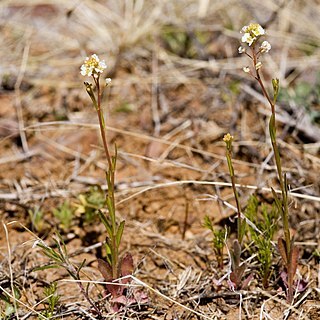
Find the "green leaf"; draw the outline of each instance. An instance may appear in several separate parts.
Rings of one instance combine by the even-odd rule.
[[[117,246],[118,248],[120,245],[122,236],[125,224],[125,223],[124,219],[123,222],[122,220],[117,230],[116,236]]]
[[[99,211],[99,216],[106,229],[109,236],[111,237],[112,235],[112,228],[109,222],[104,213],[100,210]]]
[[[84,265],[86,261],[86,259],[84,259],[77,269],[77,274],[79,274]]]
[[[276,103],[279,93],[280,86],[279,83],[279,79],[277,78],[273,79],[272,78],[272,83],[274,94],[274,103]]]
[[[63,261],[62,257],[53,249],[44,245],[40,243],[38,243],[37,246],[38,246],[42,249],[44,254],[51,259],[57,262],[62,263]]]
[[[270,118],[269,125],[269,131],[270,137],[272,142],[275,142],[276,140],[276,133],[275,120],[275,116],[273,113]]]
[[[271,189],[276,205],[280,213],[281,211],[281,214],[283,210],[282,205],[282,201],[279,199],[277,194],[273,188],[271,186]]]
[[[114,152],[114,156],[112,158],[112,167],[114,173],[116,169],[117,158],[118,156],[117,146],[115,143],[114,148],[115,148]]]
[[[239,240],[241,244],[243,239],[243,238],[246,232],[246,228],[247,224],[245,219],[241,219],[240,224],[240,229]]]
[[[64,241],[61,235],[57,230],[56,233],[56,234],[58,241],[56,241],[58,248],[61,253],[62,258],[63,257],[67,257],[68,255],[66,246]]]
[[[0,291],[0,300],[1,300],[7,303],[10,303],[10,297],[5,293]]]
[[[113,198],[112,198],[108,196],[106,200],[106,204],[109,212],[109,214],[111,221],[111,227],[113,231],[116,228],[114,227],[116,224],[115,210],[114,207]]]
[[[50,269],[58,268],[61,266],[57,264],[52,264],[54,265],[48,265],[41,267],[37,267],[31,270],[34,271],[40,271]]]
[[[105,245],[106,255],[106,259],[107,261],[110,265],[111,267],[112,263],[111,258],[112,248],[110,242],[110,241],[107,237]]]
[[[204,218],[204,221],[203,226],[208,229],[212,231],[213,233],[213,226],[210,218],[207,214]]]

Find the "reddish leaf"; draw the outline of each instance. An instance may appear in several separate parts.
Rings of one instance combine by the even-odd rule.
[[[235,267],[238,267],[240,264],[241,248],[240,244],[239,244],[238,240],[235,240],[233,243],[233,254]]]
[[[235,273],[236,273],[239,280],[239,282],[240,282],[243,276],[244,272],[246,268],[246,263],[243,263],[242,265],[236,268]]]
[[[286,244],[284,239],[279,237],[278,240],[278,249],[281,257],[283,261],[284,266],[287,268],[288,264],[286,248]]]
[[[292,244],[291,250],[289,258],[290,259],[289,264],[287,268],[288,274],[288,294],[287,298],[290,303],[291,303],[293,299],[294,285],[294,278],[296,273],[298,261],[299,253],[299,249]]]
[[[288,273],[290,273],[292,277],[293,279],[296,273],[298,263],[299,255],[299,251],[298,247],[294,246],[291,248],[290,263],[288,270]]]
[[[106,260],[98,259],[98,268],[101,273],[106,281],[109,282],[113,282],[111,281],[115,279],[112,278],[112,269],[108,262],[104,261]],[[111,284],[106,284],[106,287],[108,291],[113,297],[117,297],[120,293],[119,290],[120,286]]]
[[[254,276],[252,272],[242,283],[241,288],[242,290],[246,289],[249,284],[253,278],[253,277]]]
[[[112,279],[112,269],[108,262],[105,262],[107,261],[101,259],[97,259],[98,261],[98,268],[100,272],[106,281],[111,281]]]
[[[230,275],[230,280],[234,283],[236,288],[238,289],[240,287],[242,278],[245,270],[246,269],[246,265],[245,263],[240,266],[236,267],[236,268]]]
[[[238,280],[235,272],[232,272],[230,275],[230,279],[234,284],[236,287],[237,285]]]
[[[126,253],[124,257],[122,258],[121,263],[121,276],[124,277],[130,275],[132,275],[134,267],[133,260],[133,258],[131,254],[130,253]],[[125,283],[129,281],[131,279],[125,279],[121,281],[124,283]]]

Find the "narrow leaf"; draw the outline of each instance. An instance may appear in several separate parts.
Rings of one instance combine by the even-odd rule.
[[[52,264],[54,265],[48,265],[41,267],[37,267],[31,270],[34,271],[40,271],[48,269],[59,268],[60,266],[56,264]]]
[[[233,251],[235,267],[237,267],[234,269],[238,269],[237,268],[240,264],[241,248],[240,244],[239,244],[238,240],[234,240],[233,245]]]
[[[273,101],[274,99],[274,104],[276,103],[279,93],[280,86],[279,83],[279,79],[277,78],[273,79],[272,80],[273,90],[274,92],[273,97],[274,95],[273,99],[274,97]]]
[[[112,251],[111,245],[108,237],[107,240],[105,244],[106,257],[107,261],[111,266],[112,264],[111,258],[112,254],[111,255]]]
[[[125,224],[125,223],[124,219],[123,222],[122,220],[117,230],[116,239],[117,243],[117,247],[121,246],[120,245],[123,232]]]
[[[84,259],[77,269],[77,274],[79,275],[80,272],[84,265],[86,261],[86,259]]]
[[[269,131],[270,137],[272,142],[276,141],[276,133],[275,120],[275,116],[273,113],[270,118],[269,125]]]
[[[117,146],[115,143],[114,148],[115,148],[114,152],[114,156],[112,158],[112,168],[114,173],[116,169],[117,158],[118,154],[117,148]]]
[[[287,268],[288,268],[288,261],[287,257],[286,244],[284,239],[280,237],[278,239],[278,249],[281,257],[283,261],[284,266]]]
[[[254,274],[252,273],[242,282],[241,289],[244,290],[248,287],[248,286],[253,278]]]
[[[240,229],[239,240],[241,244],[242,242],[242,241],[244,237],[246,230],[246,228],[247,224],[245,219],[241,219],[240,224]]]
[[[231,272],[230,277],[230,279],[234,284],[237,289],[238,286],[238,280],[237,276],[235,272]]]
[[[277,194],[273,188],[271,186],[272,193],[277,207],[280,213],[282,214],[283,209],[282,208],[282,203],[280,199],[279,199]]]
[[[288,270],[288,274],[290,274],[293,279],[296,273],[299,257],[299,251],[298,247],[294,246],[292,246],[291,249],[290,260],[290,264]]]
[[[239,285],[240,283],[242,278],[245,270],[246,268],[246,263],[244,263],[240,266],[238,266],[238,267],[235,271],[235,272],[239,281]]]
[[[104,213],[100,210],[98,211],[100,219],[103,223],[106,229],[109,236],[111,237],[112,235],[112,229],[110,224]]]

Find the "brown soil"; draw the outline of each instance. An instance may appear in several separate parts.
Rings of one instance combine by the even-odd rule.
[[[222,28],[202,35],[210,38],[207,45],[198,44],[192,57],[170,50],[167,38],[157,31],[153,40],[147,35],[136,43],[122,48],[117,59],[114,51],[110,52],[111,62],[107,61],[113,79],[112,86],[105,93],[103,104],[106,108],[108,140],[112,146],[116,142],[119,154],[116,178],[117,217],[126,221],[121,253],[132,252],[135,265],[134,276],[150,288],[131,289],[133,295],[142,290],[148,297],[148,302],[124,307],[119,314],[120,319],[319,319],[319,243],[320,181],[319,124],[311,121],[309,112],[301,107],[300,113],[284,100],[280,105],[278,131],[283,166],[294,194],[290,197],[290,224],[300,251],[297,278],[305,280],[309,286],[301,293],[297,293],[290,313],[279,277],[281,266],[279,254],[275,253],[269,287],[263,289],[258,273],[259,263],[251,257],[253,244],[247,241],[242,260],[249,260],[245,275],[254,274],[247,290],[231,291],[226,275],[230,269],[228,250],[224,251],[224,268],[219,270],[212,246],[212,234],[202,226],[207,214],[217,228],[230,227],[229,245],[236,236],[235,213],[226,203],[235,204],[226,162],[223,135],[230,131],[235,137],[233,156],[237,183],[243,211],[250,195],[255,194],[260,201],[271,205],[273,199],[269,187],[279,188],[273,158],[266,161],[272,149],[266,134],[269,115],[268,106],[259,100],[261,94],[256,84],[240,72],[236,52],[238,39],[227,38],[225,25],[221,16],[216,25]],[[88,193],[91,187],[98,185],[106,189],[105,175],[106,161],[101,146],[95,111],[86,95],[79,72],[84,52],[90,52],[94,41],[80,26],[77,10],[61,5],[42,5],[26,7],[14,1],[1,19],[2,40],[7,47],[14,46],[16,50],[10,61],[0,62],[15,65],[14,71],[6,68],[2,75],[0,97],[0,212],[0,297],[4,292],[12,294],[12,285],[18,289],[17,314],[13,313],[7,319],[37,318],[37,312],[43,312],[44,287],[56,280],[61,298],[56,318],[95,318],[94,313],[64,269],[33,270],[52,262],[33,244],[38,236],[49,245],[54,245],[53,238],[56,231],[61,232],[73,264],[79,264],[86,259],[81,278],[96,281],[104,281],[97,268],[97,258],[104,256],[103,244],[107,233],[96,214],[89,222],[77,209],[80,204],[79,195]],[[104,285],[90,285],[88,291],[93,300],[98,301],[106,319],[112,318],[108,297],[104,297]],[[66,228],[52,212],[67,200],[74,212],[70,227]],[[227,72],[220,64],[217,68],[197,67],[192,61],[206,61],[213,59],[234,61],[235,67]],[[30,216],[38,207],[44,214],[37,226],[32,223]],[[23,52],[30,44],[27,69],[20,68]],[[28,21],[33,21],[34,34],[28,35],[20,29]],[[80,49],[71,42],[77,29],[79,33]],[[309,126],[298,126],[303,115],[309,119]],[[213,14],[200,23],[199,27],[208,26]],[[106,48],[97,44],[97,52],[104,57]],[[296,50],[287,59],[303,56],[303,52]],[[313,112],[319,112],[319,100],[315,100]],[[312,85],[317,85],[311,74],[316,71],[308,69]],[[6,304],[0,299],[1,318]],[[281,48],[275,44],[275,55],[280,55]],[[52,32],[58,37],[49,42],[48,37]],[[71,43],[64,48],[58,48],[65,40]],[[108,1],[100,3],[115,10]],[[264,75],[268,80],[272,75],[266,70]],[[16,24],[6,24],[10,17]],[[293,40],[298,33],[290,31]],[[187,31],[177,24],[176,29]],[[191,41],[197,35],[193,30]],[[275,21],[272,28],[278,29]],[[69,23],[70,30],[64,30]],[[236,22],[241,25],[243,18]],[[295,7],[286,10],[299,10]]]

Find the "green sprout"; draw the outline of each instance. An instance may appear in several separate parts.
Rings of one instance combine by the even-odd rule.
[[[28,212],[31,222],[32,227],[38,232],[41,232],[43,228],[44,224],[44,216],[43,212],[38,205],[33,209],[29,209]]]
[[[41,313],[46,319],[52,319],[54,315],[54,311],[57,309],[60,298],[60,297],[57,292],[57,283],[55,282],[44,288],[43,293],[46,299],[43,303],[44,305],[45,310]]]
[[[56,209],[55,207],[53,210],[53,214],[58,220],[61,226],[64,230],[69,230],[71,226],[74,213],[72,208],[69,202],[65,201],[65,202]]]
[[[259,202],[256,196],[251,195],[248,202],[245,212],[245,216],[254,224],[256,228],[253,228],[250,224],[248,228],[251,238],[254,244],[254,248],[252,250],[257,256],[258,261],[260,266],[259,273],[262,278],[262,283],[264,288],[267,288],[271,272],[272,259],[274,254],[274,246],[272,242],[275,234],[278,229],[278,225],[279,213],[275,205],[270,208],[265,204],[259,205]],[[261,231],[261,233],[257,233],[257,229]]]
[[[90,188],[90,189],[87,193],[81,194],[78,197],[79,203],[75,204],[76,209],[76,213],[83,214],[84,214],[85,221],[89,223],[92,222],[99,213],[99,209],[100,211],[105,205],[105,194],[101,187],[97,186],[94,186]]]
[[[20,291],[16,285],[13,285],[13,296],[8,293],[6,293],[4,289],[0,289],[0,302],[4,302],[4,310],[2,304],[0,304],[0,319],[12,319],[12,317],[15,312],[15,308],[19,306],[19,304],[15,304],[15,300],[19,300],[21,298],[21,294]]]
[[[212,232],[212,241],[213,249],[215,253],[217,260],[219,268],[222,269],[223,267],[223,248],[224,250],[227,234],[227,230],[225,229],[215,229],[209,216],[205,216],[204,221],[204,226]]]

